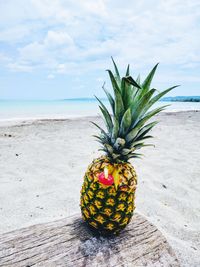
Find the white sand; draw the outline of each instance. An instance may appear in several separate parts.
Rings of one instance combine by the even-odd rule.
[[[96,128],[89,123],[90,117],[81,119],[29,121],[13,126],[0,125],[0,233],[34,224],[62,218],[79,212],[79,192],[81,187],[83,174],[91,160],[98,155],[97,149],[99,145],[92,139],[91,135],[97,132]],[[167,238],[174,249],[182,265],[191,267],[200,266],[200,143],[200,112],[181,112],[179,113],[164,113],[158,116],[160,123],[153,131],[155,148],[147,148],[143,150],[146,156],[143,160],[136,160],[134,164],[139,176],[139,182],[137,192],[137,211],[143,214],[159,228]],[[97,122],[100,118],[91,118]]]

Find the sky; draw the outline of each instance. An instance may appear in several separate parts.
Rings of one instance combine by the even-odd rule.
[[[117,0],[86,0],[82,1],[58,0],[0,0],[0,99],[55,99],[85,97],[93,97],[94,94],[103,97],[102,85],[105,80],[107,89],[111,88],[106,70],[112,68],[111,56],[113,56],[122,74],[124,75],[126,66],[130,63],[132,75],[135,79],[140,72],[142,80],[157,62],[160,63],[152,86],[158,90],[162,90],[177,84],[182,85],[172,92],[169,96],[182,95],[200,95],[200,0],[156,0],[125,1]]]

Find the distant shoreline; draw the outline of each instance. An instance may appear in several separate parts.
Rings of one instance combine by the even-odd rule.
[[[54,102],[58,101],[63,102],[97,102],[96,98],[84,97],[78,97],[76,98],[72,98],[54,99],[0,99],[0,102]],[[170,102],[200,102],[200,96],[168,96],[170,97],[165,97],[160,99],[159,101],[161,102],[165,101]],[[98,98],[103,101],[108,101],[106,98],[102,97]]]
[[[174,97],[165,97],[161,99],[161,101],[178,102],[200,102],[200,96],[176,96]]]

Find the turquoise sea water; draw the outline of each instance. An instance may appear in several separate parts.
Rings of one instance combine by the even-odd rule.
[[[100,113],[98,107],[98,102],[94,99],[71,99],[67,100],[0,100],[0,120],[14,119],[41,118],[61,118],[85,116],[94,116]],[[196,110],[200,110],[200,102],[194,103],[196,102],[169,102],[161,101],[156,103],[155,107],[167,104],[172,105],[169,107],[167,107],[166,111]],[[108,105],[108,102],[104,100],[105,105]]]

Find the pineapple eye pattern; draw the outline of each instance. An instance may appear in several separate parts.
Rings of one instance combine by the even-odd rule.
[[[124,176],[129,179],[132,178],[132,175],[130,171],[128,170],[124,170]]]
[[[115,200],[112,198],[108,198],[106,202],[107,205],[114,206],[115,204]]]
[[[93,198],[94,194],[91,190],[88,190],[87,193],[91,200]]]
[[[110,187],[108,189],[108,194],[111,196],[115,196],[116,195],[116,191],[114,187],[114,186]]]
[[[105,196],[105,194],[103,190],[99,190],[96,195],[96,197],[99,197],[97,198],[103,199]]]
[[[95,217],[95,220],[99,222],[101,224],[103,224],[105,222],[105,218],[101,215],[99,215]]]
[[[91,189],[95,191],[96,190],[98,189],[98,184],[96,183],[92,183],[90,187]]]
[[[112,214],[112,210],[109,208],[104,208],[103,212],[105,213],[103,214],[110,216]]]
[[[92,215],[96,214],[96,210],[95,206],[91,205],[89,206],[89,210]]]
[[[85,208],[83,211],[84,216],[87,218],[91,217],[90,216],[90,215],[87,209]]]
[[[102,208],[102,205],[101,201],[96,199],[95,202],[95,204],[98,209]]]
[[[105,227],[107,228],[105,229],[112,230],[113,230],[115,226],[113,223],[108,223]]]
[[[119,213],[117,213],[114,215],[113,220],[119,222],[120,221],[122,217],[121,213],[117,212]]]
[[[86,205],[87,204],[89,203],[89,199],[87,195],[85,193],[84,197],[84,201]]]
[[[120,203],[119,205],[118,203],[116,210],[119,211],[124,211],[126,208],[126,204],[124,203]]]
[[[88,223],[95,228],[99,227],[98,226],[98,224],[96,222],[92,221],[93,222]]]
[[[120,191],[125,191],[125,192],[129,191],[129,187],[125,185],[121,186],[120,187]]]
[[[87,176],[85,179],[84,188],[88,188],[89,184],[88,185]]]
[[[134,209],[134,205],[130,204],[128,207],[127,211],[128,213],[132,213]]]
[[[134,202],[133,201],[133,194],[130,194],[128,198],[128,203]]]
[[[125,201],[127,197],[126,193],[121,193],[118,198],[120,200],[124,200]]]
[[[122,221],[121,225],[126,225],[129,221],[129,217],[125,217]]]

